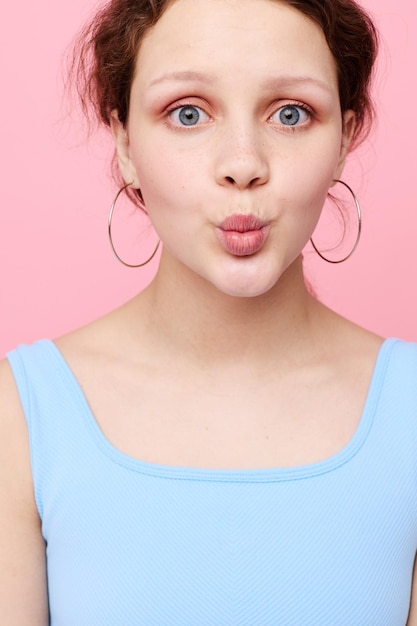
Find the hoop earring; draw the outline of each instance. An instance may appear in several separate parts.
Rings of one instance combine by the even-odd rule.
[[[134,268],[142,267],[148,264],[152,260],[156,253],[160,245],[160,239],[158,242],[153,252],[149,258],[144,262],[137,264],[131,264],[126,262],[120,257],[115,248],[112,237],[112,222],[114,210],[118,199],[121,194],[124,190],[130,186],[130,184],[126,184],[119,190],[111,206],[108,219],[108,234],[111,247],[114,254],[118,260],[120,262],[127,267]]]
[[[359,202],[357,197],[351,188],[346,183],[341,180],[335,180],[334,183],[339,183],[345,186],[351,194],[354,200],[357,212],[358,220],[358,230],[356,239],[353,247],[351,251],[346,256],[339,260],[333,260],[329,259],[322,254],[317,248],[311,236],[310,241],[316,253],[325,261],[332,264],[338,264],[343,262],[347,260],[352,256],[356,249],[359,243],[361,235],[362,227],[362,223],[361,210]]]

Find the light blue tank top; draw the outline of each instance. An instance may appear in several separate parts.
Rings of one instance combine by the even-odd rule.
[[[301,467],[237,471],[169,467],[142,462],[122,454],[106,440],[94,418],[81,389],[55,345],[50,340],[22,347],[9,355],[28,423],[35,493],[47,549],[47,564],[51,626],[273,626],[404,626],[408,615],[413,564],[417,545],[417,346],[390,339],[381,348],[361,421],[351,441],[341,452],[326,460]]]

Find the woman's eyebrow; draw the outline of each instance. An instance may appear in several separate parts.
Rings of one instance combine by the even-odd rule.
[[[187,70],[185,71],[179,71],[167,72],[156,78],[150,82],[149,86],[153,86],[161,83],[167,81],[194,81],[206,83],[211,84],[215,81],[215,77],[201,72]]]
[[[262,83],[262,87],[266,89],[276,89],[288,87],[299,87],[304,85],[317,87],[326,92],[332,94],[333,90],[331,84],[319,78],[307,75],[281,75],[269,78]]]
[[[333,93],[331,85],[322,79],[308,75],[278,75],[268,78],[262,82],[262,88],[271,90],[290,87],[298,87],[306,85],[314,86],[327,93]],[[216,82],[216,76],[202,72],[189,70],[177,71],[167,72],[155,78],[149,83],[149,87],[160,84],[164,82],[174,81],[187,82],[198,82],[208,84],[212,84]]]

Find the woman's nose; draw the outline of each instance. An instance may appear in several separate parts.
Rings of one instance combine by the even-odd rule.
[[[232,186],[242,190],[265,184],[269,178],[269,165],[265,146],[256,132],[257,131],[245,129],[240,131],[236,129],[232,129],[224,134],[221,139],[217,137],[216,174],[216,180],[218,184],[225,186]]]

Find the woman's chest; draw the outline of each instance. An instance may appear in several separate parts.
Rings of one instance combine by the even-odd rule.
[[[368,381],[338,380],[334,377],[313,380],[299,377],[271,380],[222,380],[215,383],[198,380],[176,378],[174,374],[169,379],[138,381],[133,385],[119,381],[105,388],[87,384],[89,402],[96,419],[106,437],[116,448],[132,457],[150,462],[168,465],[231,469],[242,469],[293,466],[317,462],[337,454],[350,442],[360,422],[365,403]]]

